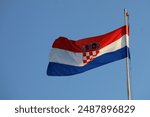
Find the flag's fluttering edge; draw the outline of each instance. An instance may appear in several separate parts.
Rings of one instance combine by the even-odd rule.
[[[123,26],[113,31],[103,35],[81,39],[76,41],[72,40],[70,40],[64,37],[60,37],[56,39],[52,46],[52,49],[49,56],[49,62],[47,70],[47,75],[52,76],[65,76],[72,75],[84,72],[91,69],[101,66],[108,63],[122,59],[127,57],[127,51],[129,47],[128,40],[129,42],[129,37],[128,26]]]

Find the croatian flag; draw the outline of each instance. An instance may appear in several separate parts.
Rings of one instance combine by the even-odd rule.
[[[49,56],[49,62],[47,70],[47,75],[52,76],[65,76],[72,75],[84,72],[91,69],[104,65],[108,63],[116,61],[127,57],[127,53],[129,46],[129,37],[128,26],[123,26],[113,31],[103,35],[92,37],[87,38],[74,41],[75,40],[70,40],[64,37],[60,37],[56,39],[52,46],[52,49]]]

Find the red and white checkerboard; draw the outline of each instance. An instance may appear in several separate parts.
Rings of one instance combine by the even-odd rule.
[[[95,51],[83,52],[83,64],[86,64],[93,60],[95,57],[96,59],[96,57],[100,52],[100,50],[93,50]]]

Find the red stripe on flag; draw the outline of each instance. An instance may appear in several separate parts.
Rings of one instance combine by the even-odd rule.
[[[127,29],[130,27],[126,26],[122,26],[124,27],[121,27],[111,32],[107,33],[103,35],[92,37],[87,38],[78,40],[77,41],[66,39],[68,38],[63,37],[59,37],[59,38],[54,41],[56,42],[54,42],[52,47],[55,48],[63,49],[66,50],[76,52],[83,52],[83,47],[86,45],[93,43],[99,43],[100,45],[100,49],[112,43],[120,38],[124,35],[127,34],[129,35],[129,32],[126,32],[126,27]]]

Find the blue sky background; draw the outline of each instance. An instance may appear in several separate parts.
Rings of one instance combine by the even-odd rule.
[[[120,60],[80,74],[66,77],[54,77],[45,75],[48,63],[48,57],[51,46],[55,39],[60,36],[64,36],[74,40],[92,36],[100,35],[111,31],[123,25],[123,9],[127,8],[130,15],[130,39],[132,63],[132,77],[131,81],[132,95],[133,99],[150,99],[150,67],[150,50],[149,45],[150,41],[149,37],[150,31],[149,27],[150,25],[150,0],[144,0],[141,1],[133,0],[63,0],[0,0],[0,99],[49,99],[47,100],[56,99],[99,99],[97,100],[110,99],[114,100],[118,99],[123,100],[127,99],[126,83],[125,60]]]

